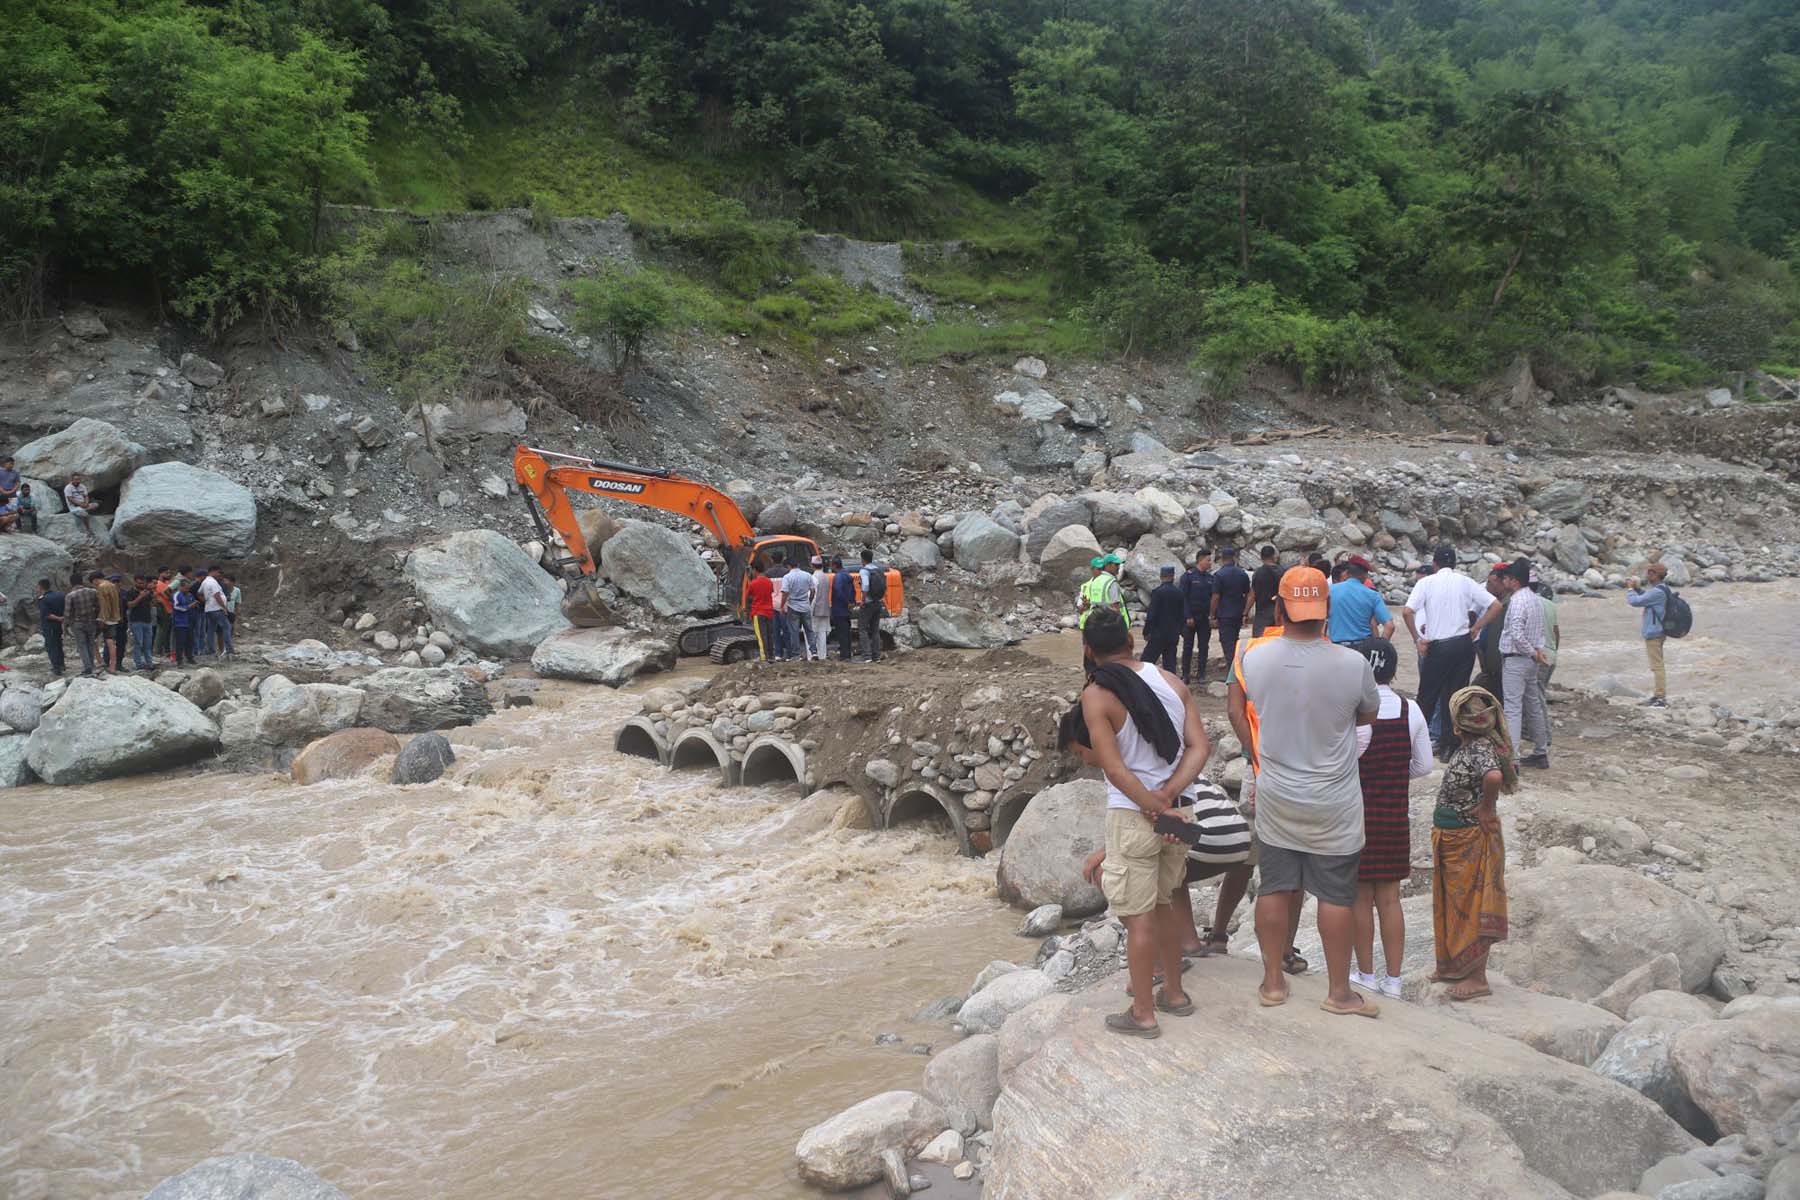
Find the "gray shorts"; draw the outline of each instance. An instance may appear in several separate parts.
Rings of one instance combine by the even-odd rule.
[[[1343,855],[1326,855],[1303,852],[1264,843],[1258,838],[1256,844],[1260,856],[1258,894],[1303,891],[1323,902],[1347,907],[1353,904],[1357,893],[1360,852]]]

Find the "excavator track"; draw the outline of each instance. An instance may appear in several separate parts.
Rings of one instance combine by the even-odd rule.
[[[713,662],[724,665],[751,660],[758,656],[758,648],[755,638],[751,637],[726,637],[714,642],[707,653]]]

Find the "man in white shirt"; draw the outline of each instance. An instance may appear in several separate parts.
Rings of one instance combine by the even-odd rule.
[[[1447,758],[1454,747],[1448,709],[1450,697],[1468,684],[1475,662],[1474,636],[1501,615],[1503,606],[1481,586],[1456,569],[1456,550],[1448,544],[1437,547],[1432,558],[1438,570],[1416,582],[1401,613],[1420,657],[1419,705],[1427,717],[1441,756]],[[1471,622],[1472,613],[1481,615]]]
[[[88,517],[98,514],[99,504],[92,500],[83,482],[83,475],[73,472],[63,490],[63,498],[69,513],[80,518],[85,526],[89,525]]]
[[[202,651],[216,654],[222,651],[236,657],[228,615],[226,593],[219,579],[219,567],[209,565],[200,586],[200,596],[203,603],[203,635],[200,641]]]

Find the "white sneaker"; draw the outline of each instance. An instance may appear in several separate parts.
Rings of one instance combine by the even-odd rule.
[[[1388,975],[1380,981],[1379,990],[1383,996],[1394,999],[1400,999],[1402,995],[1402,979],[1397,976]]]
[[[1350,973],[1350,984],[1355,987],[1371,993],[1379,993],[1381,989],[1379,978],[1372,974],[1366,974],[1352,969]]]

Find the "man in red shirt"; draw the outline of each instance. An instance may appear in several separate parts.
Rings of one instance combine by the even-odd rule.
[[[780,563],[771,563],[766,574],[755,576],[747,584],[750,613],[758,644],[760,657],[765,661],[773,661],[776,655],[774,594],[776,589],[775,574],[783,569]]]

